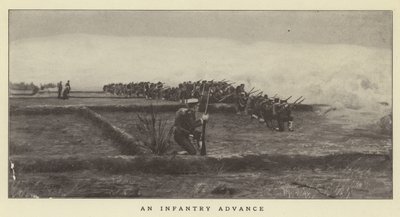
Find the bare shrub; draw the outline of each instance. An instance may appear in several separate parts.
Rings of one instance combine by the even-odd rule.
[[[171,145],[171,139],[173,132],[173,127],[168,125],[166,118],[160,117],[158,113],[152,104],[150,107],[150,112],[137,115],[140,123],[135,124],[137,128],[142,135],[142,140],[148,148],[149,147],[154,154],[161,155],[165,154],[170,149]]]

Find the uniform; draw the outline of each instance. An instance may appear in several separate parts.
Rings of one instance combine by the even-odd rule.
[[[60,99],[62,95],[62,90],[63,88],[61,80],[58,84],[58,98]]]
[[[278,124],[279,131],[284,131],[284,126],[285,122],[288,122],[288,127],[289,131],[293,131],[293,118],[291,115],[291,107],[286,103],[288,102],[283,101],[283,102],[279,107],[279,109],[276,116]]]
[[[63,99],[68,99],[69,98],[69,94],[71,89],[69,81],[67,81],[66,85],[65,83],[65,88],[63,92]]]
[[[198,141],[200,140],[200,134],[202,134],[198,131],[195,131],[196,127],[198,127],[202,125],[201,120],[196,120],[195,116],[195,112],[193,109],[189,108],[181,108],[176,112],[176,116],[174,126],[174,138],[177,143],[185,150],[191,155],[195,155],[197,151],[196,152],[196,148],[192,143],[190,136],[191,136]]]
[[[237,103],[236,101],[237,107],[237,114],[241,114],[244,111],[246,107],[247,101],[248,100],[246,94],[244,90],[244,84],[239,85],[241,86],[237,86],[236,91],[236,97]]]
[[[264,98],[264,99],[261,105],[262,105],[262,108],[261,113],[264,120],[266,124],[269,128],[272,128],[273,126],[272,124],[273,116],[272,101],[267,98]]]

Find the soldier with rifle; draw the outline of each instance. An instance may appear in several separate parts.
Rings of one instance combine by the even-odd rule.
[[[287,121],[288,125],[288,129],[289,131],[293,131],[293,118],[291,115],[291,108],[289,105],[286,100],[281,100],[276,116],[276,118],[278,125],[278,130],[282,132],[285,128],[285,124]]]
[[[278,108],[276,117],[278,124],[278,130],[280,131],[284,131],[285,123],[287,122],[289,132],[290,131],[294,131],[293,126],[293,117],[291,114],[292,110],[298,105],[304,101],[306,99],[301,96],[297,100],[296,99],[294,103],[290,104],[287,103],[287,99],[285,100],[281,100],[281,103]],[[290,98],[289,96],[288,100]]]
[[[269,99],[267,94],[265,94],[262,100],[261,105],[261,115],[263,118],[267,126],[268,127],[272,129],[273,129],[272,121],[273,121],[272,101],[273,100]]]
[[[192,98],[185,100],[186,104],[186,108],[180,108],[176,113],[175,121],[174,126],[174,139],[179,146],[180,146],[191,155],[196,155],[197,151],[199,147],[205,144],[200,144],[201,136],[201,132],[196,130],[197,127],[203,126],[208,119],[209,118],[208,114],[204,113],[201,118],[196,120],[196,116],[195,114],[198,109],[198,105],[199,99]],[[195,141],[196,145],[193,144],[193,141]]]
[[[247,99],[248,101],[247,95],[244,89],[246,85],[242,84],[241,85],[236,87],[236,98],[237,110],[237,114],[242,114],[242,111],[243,113],[247,104]]]

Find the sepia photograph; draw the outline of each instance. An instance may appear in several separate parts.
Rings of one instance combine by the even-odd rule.
[[[387,10],[101,10],[9,9],[8,14],[8,174],[8,199],[46,198],[111,199],[265,199],[348,200],[393,199],[393,11]]]

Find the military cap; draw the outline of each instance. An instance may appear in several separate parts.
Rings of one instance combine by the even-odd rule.
[[[191,99],[186,99],[185,102],[187,104],[196,104],[200,101],[196,98],[189,98]]]

